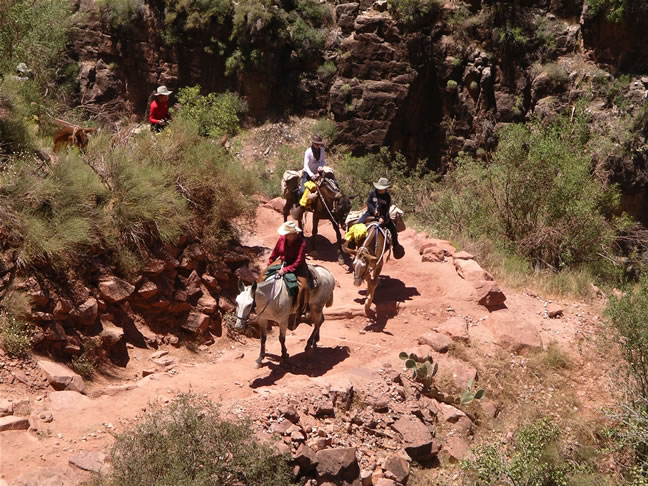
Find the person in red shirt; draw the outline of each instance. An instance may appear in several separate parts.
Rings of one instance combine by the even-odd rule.
[[[151,102],[150,109],[149,120],[152,130],[159,132],[166,126],[169,117],[168,104],[168,98],[172,91],[169,91],[166,86],[159,86],[155,93],[155,99]]]
[[[278,258],[284,264],[278,272],[282,276],[289,273],[293,273],[297,279],[299,287],[294,310],[289,322],[289,328],[293,330],[306,309],[309,271],[306,262],[306,241],[300,229],[293,221],[282,223],[278,230],[280,237],[275,246],[268,260],[268,267],[275,263]]]

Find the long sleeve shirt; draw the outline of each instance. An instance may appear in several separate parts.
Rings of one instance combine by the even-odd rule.
[[[150,111],[149,122],[153,124],[159,124],[160,120],[168,118],[168,101],[163,101],[155,99],[151,103],[150,107]]]
[[[306,239],[301,235],[292,240],[287,240],[285,236],[281,236],[277,242],[268,262],[270,264],[278,258],[282,260],[284,264],[284,269],[287,273],[294,272],[301,264],[305,263],[306,255]]]
[[[378,193],[376,189],[373,189],[370,193],[367,202],[367,211],[375,217],[382,217],[386,219],[384,220],[389,220],[389,210],[391,206],[391,198],[390,193],[386,192],[382,194]]]
[[[324,150],[323,146],[319,148],[319,158],[315,158],[312,147],[310,147],[305,151],[304,162],[304,171],[311,177],[317,172],[319,167],[324,167],[325,165]]]

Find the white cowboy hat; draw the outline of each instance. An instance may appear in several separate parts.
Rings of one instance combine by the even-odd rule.
[[[375,188],[380,190],[387,189],[391,187],[391,185],[388,179],[383,177],[378,180],[378,181],[373,183],[373,184]]]
[[[18,64],[16,70],[22,73],[31,73],[32,71],[27,66],[24,62],[22,62]]]
[[[279,235],[283,236],[289,234],[298,233],[302,231],[293,221],[287,221],[289,222],[284,222],[279,228],[277,232],[278,232]]]
[[[158,95],[169,95],[173,92],[171,91],[169,91],[166,86],[162,85],[158,87],[155,94]]]

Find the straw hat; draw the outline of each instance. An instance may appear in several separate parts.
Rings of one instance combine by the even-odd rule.
[[[311,143],[321,145],[323,146],[324,144],[323,138],[318,134],[313,134],[311,138]]]
[[[279,228],[277,232],[278,232],[279,235],[283,236],[289,234],[297,233],[301,232],[301,229],[292,221],[287,221],[289,222],[284,222]]]
[[[373,183],[373,184],[376,189],[382,190],[387,189],[391,187],[391,185],[388,179],[384,177],[383,177],[378,180],[378,181]]]
[[[173,92],[171,91],[169,91],[166,86],[162,85],[158,87],[155,94],[158,95],[169,95]]]

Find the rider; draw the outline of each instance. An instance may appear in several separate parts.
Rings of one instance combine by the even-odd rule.
[[[166,126],[169,117],[168,102],[168,98],[172,91],[169,91],[166,86],[159,86],[154,94],[155,98],[151,103],[150,107],[149,120],[152,131],[159,132]]]
[[[298,286],[298,293],[295,303],[294,312],[290,315],[289,326],[292,331],[305,310],[307,299],[306,294],[308,287],[308,276],[309,274],[306,262],[306,241],[299,227],[293,221],[289,221],[282,224],[277,231],[280,237],[276,244],[274,249],[269,257],[268,266],[271,266],[278,257],[283,262],[283,266],[277,273],[282,276],[291,273],[297,278]]]
[[[373,183],[374,187],[369,194],[367,201],[367,210],[356,223],[365,223],[369,217],[373,217],[382,225],[389,230],[391,234],[395,258],[400,260],[404,255],[404,247],[398,243],[398,235],[394,223],[391,219],[389,213],[391,206],[391,197],[388,191],[391,185],[387,178],[382,177],[378,181]]]
[[[300,188],[300,197],[304,193],[305,187],[305,183],[309,181],[316,181],[319,177],[325,165],[324,150],[324,144],[321,135],[317,134],[313,134],[311,138],[311,146],[305,151],[303,173]]]

